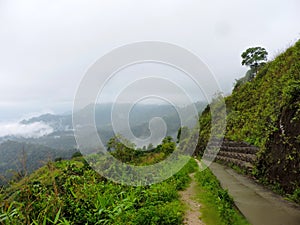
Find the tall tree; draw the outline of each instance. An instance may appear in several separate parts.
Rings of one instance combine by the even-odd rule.
[[[265,48],[259,47],[251,47],[253,48],[249,48],[244,52],[243,52],[241,56],[243,60],[242,61],[242,65],[250,66],[250,67],[257,75],[257,72],[260,66],[266,62],[267,60],[268,53]]]

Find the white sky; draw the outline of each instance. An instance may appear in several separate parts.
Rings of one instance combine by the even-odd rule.
[[[71,111],[72,101],[80,81],[89,66],[100,57],[116,47],[133,42],[148,40],[163,41],[179,45],[197,54],[209,67],[213,72],[218,80],[224,93],[230,93],[235,79],[243,76],[247,68],[241,66],[240,54],[249,46],[264,46],[269,52],[271,57],[279,51],[283,50],[300,38],[300,1],[296,0],[169,0],[150,1],[140,0],[96,0],[82,1],[76,0],[0,0],[0,120],[12,119],[34,112],[43,112],[50,110],[56,112]]]

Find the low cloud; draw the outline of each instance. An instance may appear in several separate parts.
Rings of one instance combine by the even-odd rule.
[[[0,124],[0,137],[9,136],[14,136],[28,138],[36,138],[47,135],[53,132],[54,130],[52,127],[42,122],[36,122],[29,124],[22,124],[18,122],[14,122],[16,123],[4,123]]]

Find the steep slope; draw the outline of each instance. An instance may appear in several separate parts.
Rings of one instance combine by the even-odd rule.
[[[253,172],[256,177],[275,186],[282,191],[293,195],[294,198],[299,198],[300,174],[300,72],[300,40],[294,46],[288,49],[274,60],[268,63],[261,68],[255,78],[251,81],[236,87],[231,95],[225,99],[227,110],[227,119],[226,138],[237,141],[245,141],[260,148],[256,164],[256,168]],[[199,142],[197,150],[198,155],[202,153],[208,140],[211,126],[210,121],[210,111],[208,106],[200,119],[201,131],[199,137]]]

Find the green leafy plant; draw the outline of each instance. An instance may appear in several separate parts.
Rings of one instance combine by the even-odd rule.
[[[235,210],[234,205],[233,199],[229,195],[227,191],[222,189],[218,181],[208,168],[206,170],[196,173],[195,177],[199,186],[200,192],[198,197],[202,205],[202,218],[206,224],[221,225],[221,224],[232,225],[247,225],[249,224],[243,216],[239,214],[239,212]]]

